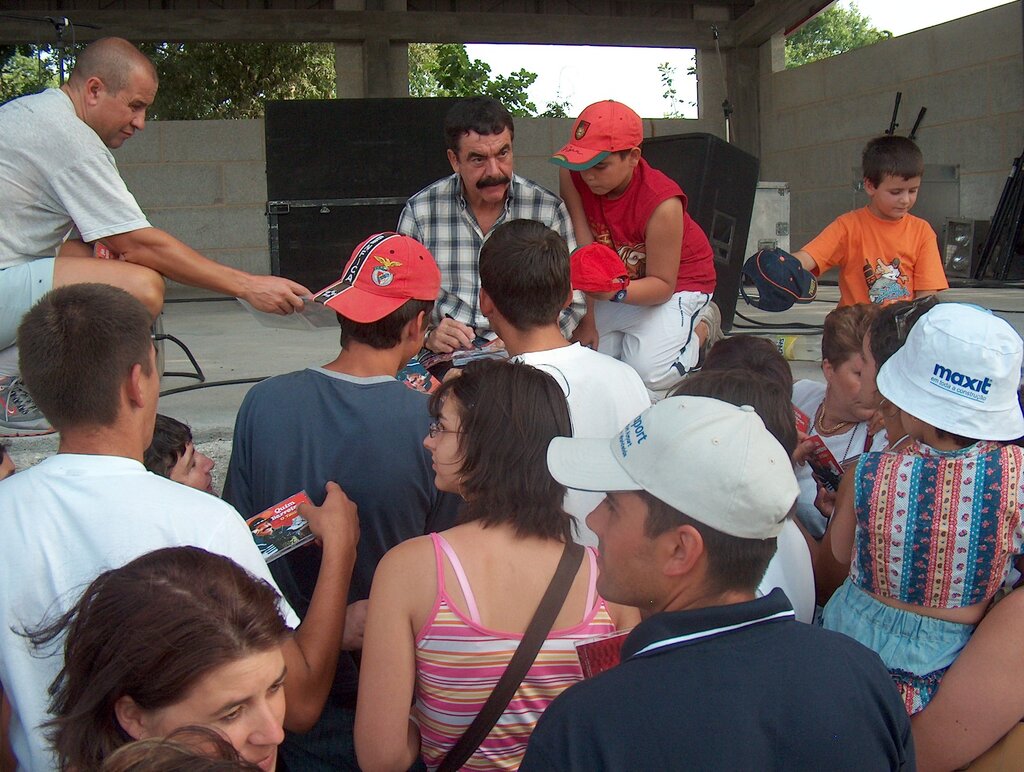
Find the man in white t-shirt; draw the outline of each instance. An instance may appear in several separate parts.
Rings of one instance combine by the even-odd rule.
[[[51,431],[18,380],[17,353],[12,346],[20,318],[48,289],[83,282],[99,282],[123,288],[140,300],[154,318],[163,306],[164,276],[188,285],[243,298],[262,311],[288,313],[302,306],[306,288],[285,278],[250,274],[210,260],[159,228],[152,227],[122,180],[111,153],[145,125],[146,110],[154,100],[158,85],[155,66],[127,40],[106,37],[81,50],[67,82],[60,88],[16,99],[0,107],[0,208],[4,213],[4,227],[0,229],[0,434],[10,437]],[[94,254],[121,258],[96,260]]]
[[[572,302],[568,249],[565,241],[557,232],[537,221],[520,219],[497,226],[481,249],[479,263],[481,285],[480,307],[493,329],[504,342],[510,357],[548,372],[558,382],[566,396],[575,437],[588,438],[610,436],[650,405],[649,394],[638,374],[628,364],[564,339],[559,326],[559,313]],[[565,508],[579,524],[579,542],[596,546],[597,541],[584,519],[602,500],[604,494],[570,489],[565,500]]]
[[[37,652],[21,633],[63,614],[98,574],[158,548],[191,545],[227,556],[272,585],[274,581],[243,520],[234,509],[210,495],[145,471],[142,456],[152,437],[159,387],[148,310],[123,290],[102,284],[78,284],[50,291],[26,315],[18,332],[24,378],[61,437],[58,454],[0,483],[0,510],[3,514],[4,557],[0,564],[0,681],[13,710],[9,736],[21,768],[46,771],[56,767],[40,724],[47,720],[47,688],[61,667],[61,653]],[[359,535],[355,507],[332,482],[323,506],[299,509],[323,544],[323,563],[308,613],[284,648],[288,670],[286,727],[304,731],[316,721],[329,689],[341,643],[348,585]],[[283,602],[286,620],[296,626],[296,614]]]

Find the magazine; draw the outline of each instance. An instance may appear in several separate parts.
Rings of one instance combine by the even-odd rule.
[[[315,537],[310,530],[307,522],[298,512],[299,505],[303,503],[311,503],[305,491],[300,491],[275,505],[246,520],[256,544],[264,558],[269,563],[286,554],[314,540]]]

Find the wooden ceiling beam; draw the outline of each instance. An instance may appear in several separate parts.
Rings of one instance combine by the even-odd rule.
[[[714,47],[710,24],[705,21],[661,18],[654,24],[646,18],[524,14],[384,11],[286,10],[101,11],[77,10],[68,14],[74,25],[74,40],[85,41],[107,36],[120,36],[132,41],[215,42],[350,42],[384,37],[394,42],[425,42],[550,44],[698,48]],[[53,42],[53,28],[0,17],[0,42],[9,44]],[[731,22],[718,22],[722,47],[732,46]],[[65,40],[72,40],[71,30],[65,32]]]
[[[756,5],[733,21],[731,29],[733,34],[732,43],[735,47],[759,46],[769,40],[775,32],[788,29],[812,16],[830,4],[831,0],[760,0]]]

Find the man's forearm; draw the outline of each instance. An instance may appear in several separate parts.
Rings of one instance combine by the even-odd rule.
[[[181,283],[236,297],[245,296],[249,274],[211,260],[161,229],[155,228],[146,228],[100,239],[111,249],[122,255],[126,261],[150,268],[168,278]]]
[[[325,546],[319,574],[307,612],[302,623],[295,632],[291,651],[286,649],[288,676],[286,683],[287,710],[285,724],[292,731],[308,731],[318,720],[332,685],[343,638],[350,580],[354,562],[354,552],[343,549],[329,549]]]

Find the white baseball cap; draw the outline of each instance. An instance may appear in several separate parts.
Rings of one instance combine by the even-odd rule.
[[[570,488],[592,491],[634,491],[643,490],[690,517],[714,529],[739,538],[768,539],[778,535],[799,491],[789,457],[750,405],[737,406],[707,397],[683,396],[664,399],[641,414],[612,439],[556,438],[549,444],[547,458],[549,469],[555,479]]]
[[[934,427],[969,438],[1000,441],[1011,440],[1024,435],[1024,422],[1017,395],[1020,378],[1024,341],[1006,321],[978,307],[957,303],[940,303],[926,313],[910,331],[904,344],[880,367],[876,385],[883,396],[902,410]]]

